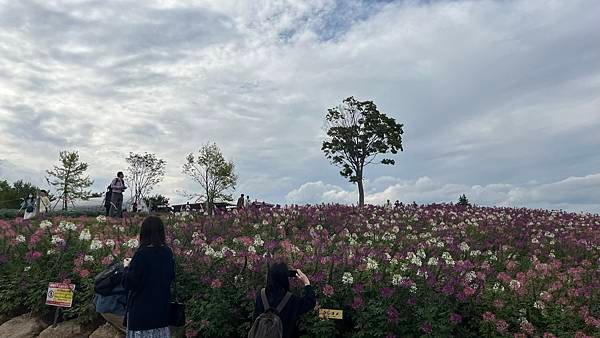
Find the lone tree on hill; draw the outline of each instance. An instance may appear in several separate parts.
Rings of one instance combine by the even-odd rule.
[[[129,181],[132,187],[131,193],[133,202],[139,204],[147,194],[151,192],[154,187],[163,180],[165,173],[166,161],[157,157],[155,154],[147,153],[142,154],[130,153],[126,160],[128,162],[129,166],[127,170],[129,174]]]
[[[86,199],[90,197],[91,191],[87,190],[94,182],[85,173],[88,168],[88,163],[81,162],[77,151],[71,152],[65,151],[61,151],[59,155],[60,166],[54,166],[54,170],[48,170],[46,179],[50,185],[54,186],[60,194],[59,200],[62,200],[62,210],[68,210],[68,203],[76,199]]]
[[[364,189],[363,184],[364,168],[375,161],[377,155],[390,153],[395,154],[399,151],[403,151],[402,144],[403,124],[396,123],[395,118],[391,118],[380,112],[372,101],[359,101],[352,97],[343,100],[343,105],[329,109],[325,118],[328,138],[322,143],[322,149],[332,164],[342,167],[340,174],[358,185],[359,199],[359,206],[364,206]],[[395,160],[388,158],[383,158],[379,163],[387,165],[395,165]]]
[[[232,201],[232,196],[226,192],[235,188],[237,181],[237,177],[234,171],[235,167],[232,161],[226,161],[219,147],[214,143],[207,143],[201,147],[196,156],[189,154],[183,167],[183,173],[188,175],[193,179],[200,184],[204,191],[200,196],[206,198],[207,210],[212,213],[215,200],[219,199],[227,201]]]
[[[465,194],[464,194],[459,197],[459,199],[457,205],[462,206],[470,206],[470,203],[468,199]]]

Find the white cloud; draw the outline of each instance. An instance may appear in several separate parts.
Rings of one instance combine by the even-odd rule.
[[[398,200],[404,203],[416,202],[420,204],[448,202],[456,202],[461,194],[465,194],[473,204],[489,206],[524,207],[528,206],[538,208],[559,209],[600,213],[600,197],[596,192],[600,190],[600,173],[581,177],[570,177],[560,181],[543,184],[525,184],[520,186],[509,184],[468,185],[437,182],[428,177],[421,177],[416,180],[397,183],[379,191],[366,194],[365,201],[370,204],[383,204],[388,200],[393,202]],[[346,190],[341,187],[317,181],[306,183],[288,193],[286,197],[286,201],[293,204],[314,202],[333,203],[355,203],[358,197],[357,190]]]

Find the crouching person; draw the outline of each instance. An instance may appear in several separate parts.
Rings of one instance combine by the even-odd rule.
[[[298,322],[300,316],[314,309],[316,302],[314,291],[307,276],[300,270],[289,270],[285,263],[276,263],[270,267],[267,278],[267,285],[257,293],[253,318],[254,323],[248,335],[248,338],[278,337],[288,338],[299,337]],[[290,293],[289,278],[297,278],[301,280],[304,285],[303,294],[301,297]]]
[[[105,320],[121,332],[126,333],[126,329],[123,324],[123,320],[126,312],[127,298],[127,293],[119,279],[123,272],[123,264],[117,264],[110,267],[96,278],[95,283],[95,295],[94,302],[96,310]],[[111,278],[111,276],[116,276],[116,278]]]

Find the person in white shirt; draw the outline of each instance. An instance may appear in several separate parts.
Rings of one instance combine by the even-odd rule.
[[[48,192],[44,190],[41,190],[38,195],[39,203],[39,207],[38,211],[40,215],[44,215],[45,213],[49,212],[50,206],[50,200],[48,196]]]
[[[246,198],[244,206],[246,209],[249,208],[251,203],[250,200],[249,196],[246,196]]]
[[[126,188],[124,180],[124,176],[123,172],[118,172],[116,177],[111,183],[112,194],[111,195],[111,200],[110,217],[122,217],[123,192]]]

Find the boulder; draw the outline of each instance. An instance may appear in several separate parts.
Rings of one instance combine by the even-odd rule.
[[[51,326],[42,331],[38,337],[39,338],[53,338],[57,337],[68,338],[86,338],[93,332],[89,328],[85,328],[85,327],[79,324],[74,320],[62,322],[53,327]]]
[[[94,331],[89,337],[90,338],[121,338],[125,337],[125,335],[108,323],[106,323]]]
[[[13,318],[0,326],[0,338],[33,338],[38,336],[40,332],[49,326],[49,325],[40,319],[35,317],[32,317],[28,314]]]

